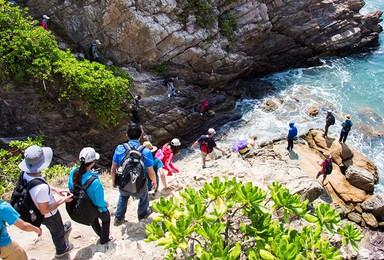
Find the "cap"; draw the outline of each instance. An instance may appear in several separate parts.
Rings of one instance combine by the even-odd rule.
[[[100,155],[91,147],[86,147],[82,149],[79,155],[79,159],[80,161],[84,161],[85,163],[89,163],[99,159],[100,157]]]
[[[155,152],[158,148],[157,147],[152,145],[151,142],[147,141],[146,140],[143,144],[143,146],[144,146],[150,150],[151,152]]]
[[[101,45],[101,42],[99,40],[95,40],[95,43],[99,45]]]
[[[181,144],[180,140],[176,138],[174,138],[173,140],[172,138],[171,145],[176,146],[180,146]]]
[[[53,150],[49,147],[41,147],[37,145],[34,145],[27,148],[24,153],[24,160],[19,164],[19,168],[25,172],[30,173],[36,173],[40,172],[49,166],[52,160],[53,154]]]
[[[208,134],[216,134],[215,129],[211,128],[209,129],[208,130]]]
[[[50,17],[44,14],[42,17],[44,19],[50,19]]]

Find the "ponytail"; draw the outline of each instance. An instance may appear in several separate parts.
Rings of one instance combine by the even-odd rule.
[[[86,168],[94,162],[85,163],[85,159],[86,158],[82,157],[80,159],[80,166],[77,171],[75,169],[75,172],[73,176],[73,184],[76,185],[81,185],[81,180],[84,173],[86,173]]]

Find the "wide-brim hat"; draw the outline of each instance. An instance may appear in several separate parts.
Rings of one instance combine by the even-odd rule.
[[[144,146],[150,150],[151,152],[155,152],[158,148],[157,147],[152,145],[151,142],[147,141],[145,141],[144,143],[143,141],[143,146]]]
[[[351,118],[351,117],[348,113],[346,116],[345,114],[345,119],[350,120]]]
[[[326,151],[327,152],[323,152],[323,155],[327,158],[331,158],[332,157],[330,153]]]
[[[41,147],[37,145],[34,145],[27,148],[24,153],[24,160],[19,164],[19,168],[25,172],[30,173],[36,173],[40,172],[48,167],[52,161],[53,153],[52,149],[49,147]]]

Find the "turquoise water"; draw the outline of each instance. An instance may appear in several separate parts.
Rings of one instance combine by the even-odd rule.
[[[286,136],[289,122],[294,120],[299,130],[299,134],[307,131],[311,128],[323,128],[326,111],[330,109],[334,111],[337,120],[335,125],[330,127],[330,134],[338,137],[340,130],[340,124],[346,114],[350,114],[355,125],[349,135],[347,143],[364,154],[378,166],[380,182],[376,187],[375,192],[384,190],[384,136],[375,137],[376,133],[384,133],[384,50],[383,41],[384,37],[382,32],[380,39],[380,47],[372,52],[343,58],[328,58],[322,60],[323,65],[315,68],[296,69],[270,75],[262,79],[274,84],[279,91],[274,95],[284,99],[284,103],[274,112],[267,112],[262,109],[262,105],[265,100],[271,99],[278,103],[274,97],[268,97],[261,101],[253,100],[243,100],[238,103],[244,113],[240,123],[228,124],[224,129],[228,134],[225,142],[231,143],[240,138],[246,138],[251,134],[257,134],[259,143],[273,138]],[[369,0],[361,13],[376,10],[384,10],[384,1]],[[319,115],[313,119],[304,112],[313,105],[317,105],[319,109]],[[298,98],[298,102],[291,97]]]

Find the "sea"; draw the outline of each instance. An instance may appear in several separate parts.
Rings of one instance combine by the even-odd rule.
[[[341,129],[340,125],[346,114],[351,114],[354,125],[347,139],[347,144],[353,147],[374,162],[378,168],[379,182],[375,187],[375,192],[384,192],[384,80],[384,33],[380,33],[380,46],[368,52],[346,57],[330,57],[322,59],[322,65],[317,67],[293,69],[269,75],[259,79],[272,83],[278,91],[262,100],[246,99],[238,100],[237,105],[244,115],[240,121],[226,123],[218,132],[225,132],[224,147],[240,139],[245,139],[252,135],[257,135],[257,143],[287,136],[289,122],[294,122],[300,134],[305,133],[312,128],[319,128],[324,129],[326,110],[332,110],[336,118],[336,124],[330,127],[329,134],[338,137]],[[366,4],[360,13],[364,14],[376,10],[384,10],[384,0],[366,0]],[[268,112],[263,109],[263,105],[266,100],[272,100],[280,106],[276,111]],[[319,106],[319,115],[315,117],[309,116],[306,112],[311,106]],[[279,104],[276,97],[284,99],[284,104]],[[380,23],[384,28],[384,22]],[[380,132],[382,136],[377,136]]]

